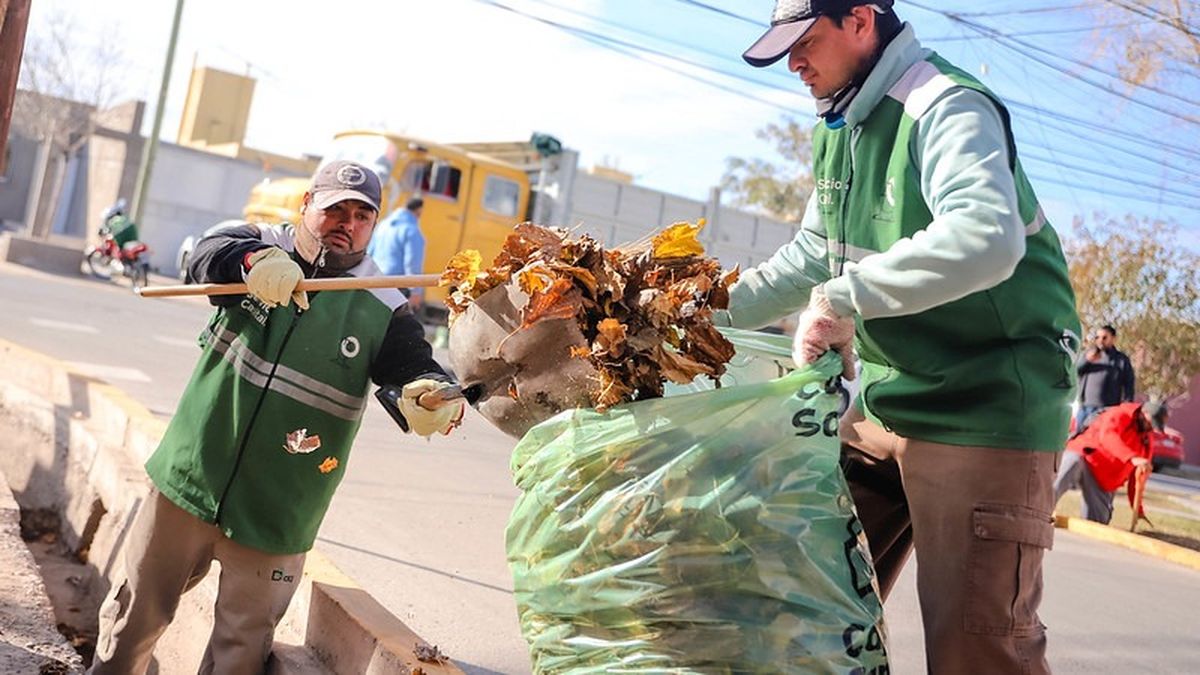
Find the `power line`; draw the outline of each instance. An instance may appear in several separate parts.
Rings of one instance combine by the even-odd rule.
[[[1156,150],[1166,150],[1179,157],[1195,160],[1200,160],[1200,152],[1188,147],[1171,144],[1164,141],[1153,142],[1141,141],[1128,136],[1128,131],[1107,126],[1055,110],[1051,110],[1015,99],[1004,99],[1005,105],[1010,108],[1026,110],[1053,120],[1061,120],[1070,122],[1080,127],[1119,138],[1133,144]],[[1095,137],[1077,136],[1092,143]]]
[[[963,18],[958,14],[937,9],[909,0],[908,4],[922,10],[938,14],[983,34],[995,38],[997,43],[1053,70],[1060,72],[1058,67],[1025,51],[1014,47],[1007,42],[1015,43],[1025,49],[1044,54],[1099,73],[1107,77],[1200,107],[1200,102],[1148,85],[1140,84],[1087,63],[1059,55],[1026,41],[1011,37],[993,28]],[[1181,116],[1176,112],[1111,89],[1104,85],[1079,75],[1074,78],[1107,93],[1127,100],[1138,105],[1189,123],[1196,123],[1196,119]]]
[[[741,59],[731,59],[727,54],[723,54],[709,50],[702,49],[690,44],[666,38],[660,35],[653,34],[622,24],[607,20],[597,16],[562,6],[546,0],[531,0],[537,3],[551,8],[637,35],[693,51],[697,53],[712,57],[721,61],[738,65],[744,68],[745,64]],[[783,74],[776,70],[764,69],[757,72],[794,84],[799,80],[795,77]],[[751,78],[750,81],[758,82],[764,86],[771,86]],[[794,90],[785,90],[794,94]]]
[[[745,76],[734,74],[658,50],[629,43],[621,40],[526,13],[493,0],[474,0],[478,2],[498,8],[569,33],[605,48],[610,49],[707,85],[793,114],[795,109],[701,77],[644,57],[636,52],[643,52],[682,63],[697,68],[747,82],[762,87],[774,89],[798,96],[797,92],[775,87]]]
[[[1118,152],[1134,159],[1152,163],[1167,170],[1185,174],[1193,173],[1193,170],[1176,167],[1165,163],[1158,159],[1149,156],[1144,152],[1139,152],[1096,137],[1085,137],[1079,133],[1077,129],[1055,124],[1050,120],[1039,116],[1034,118],[1033,122],[1040,126],[1045,126],[1057,132],[1074,135],[1081,140],[1086,140],[1088,145],[1101,147]],[[1042,147],[1049,149],[1050,145],[1047,141]],[[1082,159],[1086,158],[1068,153],[1063,153]],[[1109,160],[1111,164],[1117,164],[1117,162]],[[1062,152],[1060,149],[1055,152]]]
[[[786,107],[695,75],[644,57],[639,51],[684,63],[692,67],[747,81],[761,86],[775,89],[779,88],[717,69],[683,58],[607,36],[532,15],[491,0],[476,0],[564,31],[605,48],[656,66],[677,74],[724,91],[790,112],[795,112]],[[1127,184],[1200,200],[1200,194],[1195,195],[1145,182],[1131,181],[1124,177],[1106,173],[1097,169],[1067,164],[1055,159],[1046,159],[1031,153],[1029,157],[1034,161],[1042,162],[1099,177],[1121,180]],[[1110,134],[1115,131],[1077,118],[1058,115],[1086,126],[1099,127]],[[1050,112],[1036,106],[1017,103],[1015,107],[1023,106],[1041,113]],[[1047,146],[1047,151],[1054,151]],[[1132,151],[1125,151],[1136,156]],[[1105,193],[1116,194],[1109,191]]]
[[[696,7],[706,10],[753,25],[760,28],[766,27],[767,22],[742,15],[702,2],[695,0],[677,0],[677,2]]]
[[[1065,119],[1106,134],[1121,135],[1127,132],[1115,128],[1109,127],[1034,105],[1017,101],[1006,101],[1006,104],[1014,108],[1022,108],[1040,115],[1048,115],[1056,119]],[[1155,149],[1166,148],[1181,156],[1200,159],[1200,153],[1192,149],[1160,142],[1154,144],[1135,141],[1130,141]],[[730,12],[696,0],[675,0],[678,2],[710,11],[728,17]],[[1148,104],[1091,82],[1105,92],[1144,106]],[[945,12],[910,2],[918,8],[950,18],[954,18]],[[1186,123],[1196,123],[1193,119],[1179,117],[1172,112],[1154,107],[1153,109],[1166,113]],[[1031,57],[1036,62],[1052,70],[1057,74],[1062,72],[1059,68],[1044,61]],[[1021,51],[999,41],[995,36],[985,35],[981,37],[996,40],[1001,46],[1024,55]],[[731,17],[754,24],[754,20],[744,16],[738,15]],[[1062,9],[1072,9],[1083,5],[1073,5]],[[959,21],[965,25],[971,22]]]
[[[1037,173],[1029,172],[1029,176],[1036,183],[1048,183],[1077,189],[1081,191],[1113,197],[1118,197],[1150,204],[1172,206],[1194,211],[1200,212],[1200,205],[1195,201],[1184,202],[1150,198],[1143,194],[1114,190],[1088,183],[1077,183],[1048,177]]]
[[[986,11],[960,13],[961,16],[984,17],[1023,14],[1043,13],[1067,11],[1087,7],[1089,3],[1079,3],[1077,4],[1063,6],[1041,7],[1006,10]]]
[[[1092,176],[1120,181],[1123,185],[1127,185],[1151,189],[1164,193],[1195,200],[1195,203],[1200,204],[1200,192],[1192,193],[1142,181],[1132,180],[1126,175],[1115,174],[1084,167],[1052,158],[1043,157],[1036,153],[1024,152],[1018,152],[1018,156],[1064,168]]]
[[[1019,37],[1068,34],[1093,31],[1114,28],[1130,27],[1135,25],[1139,22],[1124,22],[1097,26],[1090,26],[1062,29],[1056,29],[1008,33],[1009,37]],[[972,41],[984,39],[995,39],[987,35],[960,36],[939,36],[921,38],[925,41],[949,42],[966,41]]]
[[[1200,39],[1200,30],[1185,23],[1181,17],[1177,20],[1153,8],[1133,2],[1124,2],[1120,0],[1105,0],[1110,4],[1130,12],[1144,17],[1180,32],[1193,39]]]

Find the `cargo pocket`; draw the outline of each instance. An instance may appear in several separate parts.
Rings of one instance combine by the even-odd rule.
[[[1026,636],[1039,633],[1043,628],[1036,613],[1042,595],[1042,579],[1041,568],[1045,550],[1051,548],[1053,537],[1052,517],[1049,513],[1018,505],[980,503],[975,506],[973,513],[973,537],[969,557],[969,574],[964,623],[965,631],[976,634]]]

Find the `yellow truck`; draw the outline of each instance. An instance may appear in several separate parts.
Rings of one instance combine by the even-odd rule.
[[[412,195],[419,194],[425,201],[419,225],[426,240],[424,267],[425,273],[440,273],[451,256],[463,248],[478,249],[486,261],[495,256],[513,225],[527,219],[531,193],[528,173],[519,166],[455,146],[434,144],[399,135],[369,131],[347,131],[336,135],[331,150],[321,160],[348,159],[374,168],[381,177],[383,186],[382,217],[403,206]],[[298,222],[300,204],[309,181],[303,178],[290,178],[261,183],[253,189],[243,215],[251,222]],[[439,304],[446,294],[442,288],[426,290],[426,299]]]

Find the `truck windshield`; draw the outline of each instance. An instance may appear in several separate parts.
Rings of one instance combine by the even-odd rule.
[[[396,146],[385,137],[376,135],[349,135],[335,139],[330,150],[322,159],[322,165],[335,160],[350,160],[374,169],[384,186],[388,185],[398,154]]]

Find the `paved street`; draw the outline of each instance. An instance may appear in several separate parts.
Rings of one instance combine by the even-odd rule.
[[[425,638],[439,645],[471,673],[527,673],[525,646],[518,633],[503,545],[503,530],[515,493],[507,469],[512,442],[473,413],[453,436],[427,441],[399,434],[390,419],[371,405],[344,481],[321,531],[319,545],[340,567]],[[57,357],[124,389],[158,415],[170,415],[199,353],[193,342],[208,317],[206,302],[198,300],[147,300],[132,295],[127,287],[83,278],[48,275],[0,262],[0,337]],[[1048,560],[1043,619],[1050,626],[1052,664],[1059,673],[1193,672],[1198,645],[1196,608],[1200,606],[1200,573],[1060,531]],[[894,673],[924,672],[919,615],[912,565],[887,609]]]

